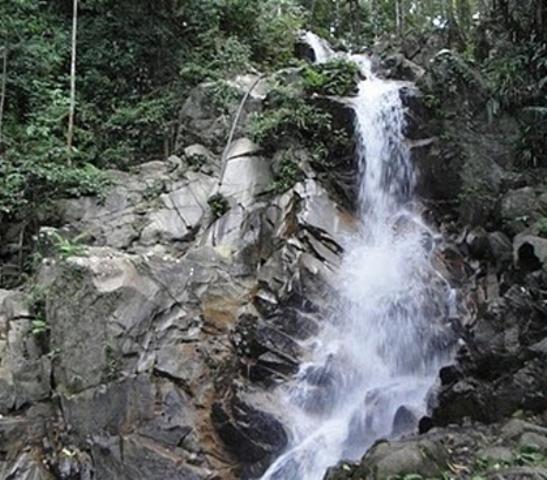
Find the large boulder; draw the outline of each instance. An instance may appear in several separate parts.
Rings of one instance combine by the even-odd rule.
[[[531,187],[523,187],[523,188],[508,191],[503,197],[501,201],[500,212],[501,219],[509,233],[514,235],[519,233],[536,220],[543,214],[547,214],[547,208],[543,208],[537,197],[535,190]]]
[[[247,138],[240,138],[231,144],[229,150],[225,153],[224,158],[225,165],[223,173],[222,182],[219,189],[219,193],[233,202],[244,207],[249,207],[256,197],[271,188],[272,178],[270,165],[270,161],[259,154],[259,147]]]
[[[229,81],[206,82],[197,86],[190,92],[179,113],[179,124],[175,150],[182,151],[185,146],[192,143],[200,143],[218,153],[222,151],[227,141],[234,116],[241,100],[251,90],[250,94],[241,112],[235,136],[240,136],[243,132],[247,120],[250,114],[260,110],[262,101],[267,90],[265,79],[260,80],[257,75],[243,75]]]
[[[360,465],[355,466],[344,464],[327,472],[324,480],[356,480],[362,478],[369,478],[373,480],[385,480],[415,475],[421,478],[439,478],[447,467],[447,453],[441,444],[429,439],[413,439],[408,441],[394,442],[379,442],[371,448],[363,458]]]
[[[415,63],[409,60],[401,53],[393,53],[395,54],[388,55],[382,59],[382,66],[385,72],[386,77],[392,79],[416,82],[422,78],[425,73],[424,69]]]
[[[263,468],[285,448],[288,442],[288,436],[280,422],[272,415],[255,407],[236,390],[231,394],[230,398],[214,404],[212,411],[212,419],[218,433],[228,448],[243,464],[252,465],[257,463],[262,464]]]
[[[35,402],[43,400],[49,397],[51,390],[50,380],[51,370],[51,362],[49,358],[43,355],[43,349],[39,337],[35,332],[33,322],[35,318],[29,310],[27,298],[20,292],[13,292],[0,290],[0,415],[5,414],[13,410],[18,410]]]
[[[140,242],[145,245],[153,244],[159,241],[170,242],[189,240],[201,224],[202,219],[209,209],[207,202],[215,183],[213,178],[202,173],[188,172],[186,176],[187,181],[168,193],[160,195],[161,206],[148,214],[143,228],[140,235]]]

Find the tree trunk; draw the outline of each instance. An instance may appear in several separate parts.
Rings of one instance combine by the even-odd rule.
[[[2,133],[3,117],[5,101],[6,92],[7,72],[7,60],[8,52],[7,45],[5,45],[2,50],[2,79],[0,89],[0,150],[1,152],[2,138]]]
[[[349,5],[350,15],[352,18],[351,24],[352,26],[352,33],[354,46],[358,46],[360,42],[360,24],[359,5],[358,0],[349,0]]]
[[[395,11],[396,27],[396,31],[398,36],[401,36],[402,29],[401,14],[401,9],[400,0],[395,0]]]
[[[69,157],[69,164],[70,162],[70,156],[72,152],[74,129],[74,120],[76,97],[76,58],[77,36],[77,24],[78,4],[78,0],[73,0],[73,13],[72,36],[72,51],[71,60],[70,83],[70,94],[69,115],[67,139],[67,146]]]
[[[373,30],[374,40],[376,40],[378,35],[378,25],[377,27],[378,19],[378,13],[377,0],[371,0],[370,3],[370,12],[372,19]]]

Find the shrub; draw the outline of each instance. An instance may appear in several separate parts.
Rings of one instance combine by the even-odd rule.
[[[316,93],[326,95],[348,96],[356,94],[358,90],[359,74],[359,68],[354,62],[343,59],[336,59],[322,64],[306,66],[302,73],[302,76],[305,90],[309,93]]]
[[[262,146],[267,151],[273,152],[280,147],[292,146],[296,143],[307,148],[318,166],[327,166],[329,159],[344,153],[351,142],[347,132],[334,128],[332,115],[316,106],[309,104],[295,92],[286,87],[272,89],[265,103],[265,110],[260,114],[256,114],[252,117],[248,128],[251,139]]]
[[[240,100],[241,95],[237,88],[234,87],[227,82],[222,80],[218,80],[210,85],[207,90],[211,97],[211,101],[214,107],[221,113],[228,113],[236,107]]]
[[[216,193],[208,199],[208,204],[215,219],[219,218],[226,213],[229,209],[229,204],[226,198],[220,193]]]
[[[272,188],[275,193],[281,194],[293,187],[299,180],[303,178],[303,173],[296,162],[293,159],[294,154],[292,150],[289,150],[283,154],[280,160],[278,168],[274,178]]]
[[[544,217],[539,220],[536,224],[537,229],[540,236],[547,238],[547,217]]]
[[[309,144],[317,142],[327,133],[331,131],[331,116],[315,107],[308,104],[301,98],[293,97],[288,97],[278,91],[273,93],[275,100],[270,100],[265,111],[252,117],[249,128],[251,139],[268,150],[273,150],[280,142],[289,138],[295,138]]]
[[[7,160],[0,164],[0,213],[10,216],[15,216],[27,208],[30,212],[34,213],[50,200],[65,197],[75,197],[102,193],[110,181],[108,175],[90,164],[71,166],[62,163],[49,160],[40,161],[40,159],[28,158]]]

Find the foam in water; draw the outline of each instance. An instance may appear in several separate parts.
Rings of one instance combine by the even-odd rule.
[[[275,461],[263,476],[262,480],[321,480],[327,469],[342,459],[359,459],[376,439],[396,436],[415,427],[418,418],[426,412],[426,397],[435,381],[439,368],[449,359],[451,338],[447,322],[452,291],[432,266],[431,257],[436,238],[413,208],[414,175],[407,146],[404,141],[404,109],[400,95],[401,83],[379,79],[373,74],[370,61],[366,56],[355,55],[351,58],[359,64],[365,77],[353,102],[357,120],[356,130],[361,176],[358,213],[361,221],[359,232],[349,242],[340,272],[340,299],[335,316],[324,320],[324,325],[310,352],[311,361],[302,365],[296,379],[276,390],[292,437],[288,450]],[[315,50],[318,61],[325,61],[335,53],[312,33],[307,39]]]

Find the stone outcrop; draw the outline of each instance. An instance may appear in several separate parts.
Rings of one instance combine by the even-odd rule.
[[[476,423],[460,427],[453,427],[432,430],[419,438],[390,442],[382,441],[373,446],[360,464],[344,462],[329,471],[324,480],[356,480],[364,478],[375,480],[386,480],[390,478],[478,478],[511,480],[522,479],[541,479],[547,472],[545,463],[547,428],[538,424],[546,421],[536,416],[533,423],[518,419],[514,419],[488,426]]]
[[[344,243],[353,228],[352,215],[330,194],[334,180],[313,170],[307,152],[300,152],[304,177],[284,194],[272,194],[275,163],[239,129],[229,149],[220,155],[233,110],[220,111],[207,92],[211,85],[202,85],[192,92],[181,112],[180,155],[139,165],[131,172],[111,171],[112,185],[102,198],[67,199],[56,204],[60,228],[42,228],[38,243],[42,260],[31,291],[0,291],[0,478],[54,479],[169,479],[256,478],[287,445],[287,432],[266,401],[258,398],[271,383],[295,373],[301,357],[300,341],[316,333],[330,306],[324,301],[333,286]],[[267,90],[259,81],[240,120],[245,125],[247,115],[259,108]],[[236,78],[230,85],[243,94],[257,78]],[[209,199],[216,193],[226,200],[227,211],[214,211]],[[347,106],[338,105],[345,113],[336,121],[349,129]],[[338,188],[353,187],[348,176]],[[336,111],[333,98],[323,108]]]
[[[230,148],[222,155],[238,101],[219,106],[212,83],[195,88],[181,109],[176,154],[165,160],[143,163],[130,172],[111,171],[112,185],[102,198],[67,199],[56,204],[57,229],[44,228],[37,242],[43,259],[30,288],[14,291],[0,290],[0,478],[37,480],[64,479],[214,479],[257,478],[287,445],[288,435],[267,394],[268,388],[296,373],[302,358],[302,342],[315,336],[336,305],[336,270],[356,223],[351,213],[357,187],[357,172],[350,145],[321,166],[302,145],[291,145],[293,158],[303,175],[282,194],[271,188],[279,169],[281,151],[268,153],[247,138],[248,115],[260,111],[270,87],[262,79],[253,89]],[[406,438],[376,443],[359,464],[344,463],[328,472],[327,479],[402,478],[406,475],[472,477],[477,460],[484,463],[477,473],[486,478],[540,478],[546,468],[536,460],[545,454],[547,394],[546,293],[545,185],[539,177],[532,180],[510,172],[515,153],[510,145],[513,123],[462,129],[458,121],[441,128],[425,97],[410,87],[402,93],[408,109],[406,134],[419,172],[417,189],[440,224],[444,239],[436,250],[436,266],[458,291],[458,308],[451,320],[461,338],[456,360],[440,372],[438,391],[431,392],[431,415],[420,420],[421,437],[408,425],[416,423],[413,412],[400,410],[395,431]],[[387,76],[432,85],[450,79],[449,62],[456,64],[458,93],[470,110],[484,102],[484,81],[445,51],[426,69],[398,55],[383,58]],[[331,114],[335,128],[352,134],[353,111],[342,99],[315,97],[309,103]],[[249,74],[226,82],[240,99],[258,78]],[[215,193],[225,200],[226,208],[215,210],[210,201]],[[452,97],[445,108],[454,110],[458,105]],[[290,79],[295,69],[281,73]]]

